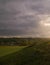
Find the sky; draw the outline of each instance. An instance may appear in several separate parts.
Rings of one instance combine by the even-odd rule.
[[[50,37],[50,0],[0,0],[0,36],[10,36],[25,37]]]

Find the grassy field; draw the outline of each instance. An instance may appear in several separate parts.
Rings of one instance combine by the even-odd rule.
[[[9,54],[11,54],[19,51],[23,49],[25,47],[23,46],[0,46],[0,57],[5,56]]]
[[[43,42],[43,40],[42,43],[41,43],[37,44],[39,43],[29,46],[0,46],[0,65],[50,65],[50,42],[49,41]]]

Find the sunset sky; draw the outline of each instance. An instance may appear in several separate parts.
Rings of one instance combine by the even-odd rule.
[[[50,37],[50,0],[0,0],[0,36],[10,36],[25,37]]]

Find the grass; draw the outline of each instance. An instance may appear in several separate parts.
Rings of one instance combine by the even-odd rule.
[[[23,46],[0,46],[0,57],[5,56],[9,54],[11,54],[19,51],[25,47]]]
[[[27,46],[0,46],[0,65],[50,65],[50,42],[44,42],[46,43],[42,43],[30,46],[26,47]]]

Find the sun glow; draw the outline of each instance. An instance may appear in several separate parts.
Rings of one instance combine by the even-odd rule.
[[[50,23],[46,23],[43,25],[47,26],[50,26]]]
[[[48,18],[41,20],[41,24],[45,26],[50,26],[50,17],[46,17]]]

